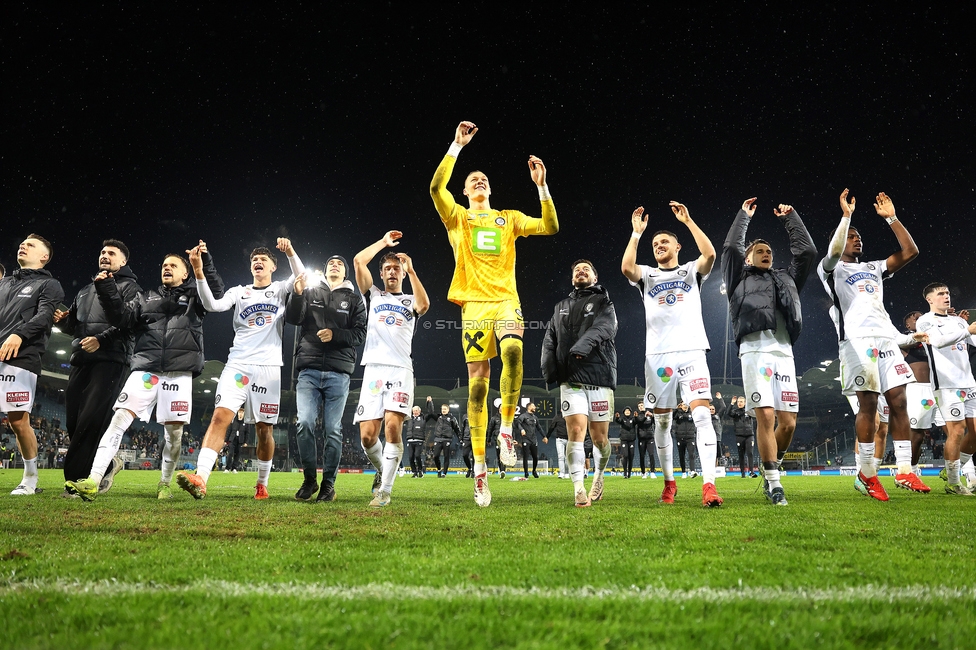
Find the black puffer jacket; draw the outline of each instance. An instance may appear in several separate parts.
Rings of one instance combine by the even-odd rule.
[[[365,342],[367,331],[367,318],[365,305],[350,281],[346,280],[333,290],[325,282],[315,287],[307,287],[301,296],[293,292],[290,296],[286,310],[286,323],[301,326],[301,337],[296,351],[295,366],[296,371],[308,368],[317,370],[339,372],[351,375],[355,368],[357,348]],[[322,329],[332,329],[332,340],[323,343],[316,334]]]
[[[429,415],[421,415],[414,417],[412,415],[406,419],[403,425],[404,437],[407,440],[422,441],[426,439],[426,431],[428,420],[435,419]]]
[[[568,434],[566,422],[564,416],[561,414],[556,414],[550,422],[546,435],[546,437],[552,437],[553,435],[557,439],[568,440]]]
[[[694,422],[691,410],[683,410],[678,408],[673,411],[672,420],[672,432],[677,440],[684,440],[695,439],[697,435],[697,428]]]
[[[556,305],[553,316],[548,325],[544,339],[541,362],[543,376],[549,385],[566,383],[616,388],[617,362],[614,339],[617,331],[617,323],[614,307],[604,287],[598,284],[581,289],[574,289],[570,295]]]
[[[630,415],[622,414],[614,416],[614,421],[620,425],[619,438],[621,442],[633,442],[636,440],[637,430],[636,432],[637,423],[635,414],[632,411]]]
[[[200,301],[192,274],[187,281],[176,287],[160,286],[156,289],[140,291],[131,301],[124,302],[114,278],[94,282],[98,297],[111,323],[117,327],[132,330],[135,336],[134,350],[130,362],[130,369],[161,373],[191,372],[195,377],[202,372],[205,360],[204,351],[203,320],[207,313]],[[215,298],[223,297],[224,284],[214,267],[211,255],[203,254],[203,267],[206,280]]]
[[[523,444],[534,445],[538,445],[538,438],[539,434],[545,435],[540,424],[538,417],[533,413],[526,411],[517,418],[513,431],[515,440]],[[523,430],[525,431],[525,436],[520,435]]]
[[[645,410],[643,411],[637,410],[635,417],[637,428],[637,435],[640,440],[653,440],[654,436],[655,420],[653,410]]]
[[[747,437],[755,435],[755,421],[753,417],[747,413],[745,407],[741,407],[734,405],[728,408],[727,416],[732,420],[734,432],[737,437]]]
[[[6,361],[8,365],[25,369],[37,375],[41,374],[41,360],[51,333],[54,312],[64,297],[64,292],[59,282],[46,269],[26,269],[18,268],[0,280],[0,344],[12,334],[17,334],[22,340],[17,356]]]
[[[74,366],[81,366],[99,362],[111,362],[126,365],[134,347],[134,332],[113,326],[110,322],[109,318],[97,297],[94,284],[88,284],[76,295],[68,314],[59,324],[62,331],[73,336],[70,364]],[[137,281],[137,277],[127,265],[112,273],[122,300],[129,303],[142,290]],[[99,347],[95,352],[87,353],[81,347],[81,340],[88,337],[95,337],[99,342]]]
[[[455,417],[450,413],[444,414],[435,414],[434,409],[433,402],[428,402],[428,415],[436,418],[435,428],[433,438],[434,442],[451,442],[456,434],[460,440],[461,435],[461,431],[458,423]]]
[[[780,219],[788,231],[792,260],[789,268],[762,270],[745,265],[746,232],[751,218],[741,209],[732,224],[723,247],[722,269],[729,299],[729,306],[734,337],[737,344],[748,334],[776,328],[776,310],[784,317],[791,344],[795,344],[802,328],[802,314],[799,294],[816,261],[817,253],[815,245],[795,210]]]

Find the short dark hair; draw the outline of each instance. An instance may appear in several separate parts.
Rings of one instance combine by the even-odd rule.
[[[40,242],[47,248],[48,252],[48,259],[45,265],[49,263],[53,260],[53,246],[50,241],[39,235],[35,233],[32,233],[27,236],[27,239],[34,239]]]
[[[768,241],[758,238],[748,244],[745,250],[745,257],[747,257],[756,246],[760,244],[766,244],[769,248],[772,253],[772,248]]]
[[[164,261],[169,258],[173,257],[178,259],[182,262],[188,273],[192,273],[192,267],[189,262],[187,258],[182,255],[178,253],[169,253],[164,256]]]
[[[595,277],[598,277],[598,273],[593,263],[586,259],[579,259],[573,263],[571,269],[571,274],[578,265],[586,263],[590,267],[593,272]]]
[[[907,323],[908,319],[915,315],[917,315],[921,316],[923,312],[916,310],[915,311],[911,311],[906,314],[903,318],[903,324],[907,326]]]
[[[277,261],[275,256],[269,248],[263,247],[258,247],[253,249],[249,257],[249,260],[253,260],[256,255],[264,255],[268,257],[275,266],[277,266]]]
[[[666,230],[659,230],[652,234],[652,242],[658,235],[663,234],[667,235],[673,238],[677,243],[678,237],[674,232]]]
[[[402,262],[396,253],[389,252],[383,255],[379,261],[379,266],[381,270],[388,260],[389,261],[399,266],[403,266]]]
[[[833,238],[838,228],[837,226],[836,226],[829,230],[827,238],[829,243]],[[857,232],[859,236],[860,234],[859,230],[854,226],[852,225],[848,227],[848,234],[851,231]]]
[[[924,287],[922,292],[923,298],[926,298],[932,293],[936,290],[944,287],[948,289],[948,285],[944,282],[934,282],[929,284]]]
[[[114,247],[120,250],[125,258],[127,263],[130,256],[130,252],[126,245],[122,241],[115,239],[107,239],[102,242],[103,247],[109,246]]]

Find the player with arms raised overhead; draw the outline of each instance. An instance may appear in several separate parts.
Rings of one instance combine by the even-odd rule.
[[[918,256],[918,249],[908,231],[898,219],[892,202],[883,192],[878,195],[874,210],[890,224],[901,249],[884,259],[861,262],[862,240],[859,231],[851,225],[851,216],[855,209],[855,199],[847,200],[849,190],[845,189],[839,196],[842,218],[830,242],[826,256],[817,268],[818,274],[833,304],[829,311],[838,333],[841,383],[844,395],[856,394],[859,408],[855,422],[861,466],[855,481],[855,488],[861,493],[882,501],[888,501],[888,495],[878,478],[874,461],[876,417],[879,395],[884,395],[889,405],[889,430],[893,439],[897,466],[896,483],[913,491],[928,491],[911,469],[910,425],[907,413],[905,385],[916,380],[898,345],[915,337],[898,333],[884,307],[882,282]]]
[[[632,213],[632,234],[622,259],[621,272],[642,294],[645,310],[646,339],[645,362],[645,408],[653,409],[655,422],[655,442],[665,477],[665,484],[660,503],[673,503],[677,491],[673,473],[673,452],[670,432],[672,411],[678,404],[678,388],[684,401],[689,405],[695,425],[703,478],[702,499],[704,506],[717,507],[724,503],[715,488],[715,465],[717,442],[709,408],[711,398],[710,377],[705,354],[709,346],[702,317],[700,286],[708,276],[715,262],[716,252],[710,240],[692,219],[686,206],[673,201],[669,204],[676,218],[688,228],[698,248],[699,256],[696,261],[679,264],[678,255],[681,247],[674,232],[658,230],[652,237],[652,247],[657,267],[638,265],[636,261],[638,243],[649,222],[641,206]]]
[[[245,409],[245,424],[254,424],[257,438],[257,479],[255,499],[268,499],[267,485],[275,448],[273,429],[278,420],[280,396],[280,371],[282,364],[282,335],[284,324],[284,311],[296,277],[305,270],[289,239],[277,238],[277,249],[286,254],[293,275],[286,280],[272,281],[272,274],[277,270],[276,257],[267,247],[254,248],[249,258],[252,283],[231,288],[219,299],[215,298],[205,279],[203,263],[200,251],[191,251],[190,258],[196,286],[202,305],[209,312],[233,311],[234,340],[216,388],[214,412],[199,453],[196,473],[180,472],[176,478],[178,485],[198,500],[206,496],[206,485],[219,453],[223,447],[227,431],[240,407]],[[164,491],[161,498],[169,496],[169,491]]]
[[[367,335],[361,364],[365,366],[362,388],[354,422],[359,424],[363,449],[376,470],[379,481],[374,481],[374,497],[370,504],[373,508],[390,505],[392,488],[403,453],[402,433],[403,423],[413,404],[414,381],[412,359],[412,344],[418,318],[430,308],[428,296],[415,271],[411,258],[403,253],[388,252],[380,260],[381,287],[375,286],[368,265],[381,250],[398,245],[403,233],[394,230],[358,253],[353,260],[357,284],[364,297],[367,310]],[[403,279],[409,277],[413,295],[402,292]],[[379,437],[381,425],[385,423],[386,447],[380,446]]]
[[[546,183],[546,169],[541,159],[530,155],[528,162],[532,181],[538,186],[542,218],[531,218],[516,210],[492,210],[489,200],[491,190],[486,174],[477,170],[466,176],[463,193],[468,199],[468,208],[459,205],[446,187],[461,149],[469,143],[479,128],[466,120],[458,125],[453,143],[435,172],[430,188],[432,198],[448,234],[457,264],[447,298],[462,307],[463,342],[469,380],[468,412],[475,460],[475,501],[482,507],[489,505],[491,498],[486,479],[485,434],[491,358],[500,353],[502,368],[499,385],[502,400],[500,438],[501,462],[510,467],[516,461],[512,438],[512,427],[523,375],[522,352],[523,319],[515,279],[515,241],[520,236],[556,234],[559,228],[555,208]]]

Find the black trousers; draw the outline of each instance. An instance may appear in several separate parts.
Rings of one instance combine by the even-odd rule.
[[[621,441],[619,447],[619,454],[621,459],[623,472],[625,477],[629,477],[632,472],[634,457],[635,445],[635,441]]]
[[[742,437],[737,436],[736,441],[738,449],[738,453],[740,473],[743,478],[747,471],[751,473],[754,467],[754,454],[753,450],[754,444],[754,436]],[[744,463],[748,459],[748,466]]]
[[[654,449],[655,448],[653,435],[652,437],[640,439],[638,441],[638,450],[641,473],[643,474],[647,472],[645,461],[645,456],[647,456],[650,462],[650,468],[653,472],[655,468]]]
[[[695,465],[695,456],[696,442],[694,438],[684,438],[677,440],[680,465],[683,473],[687,471],[694,471]],[[688,463],[686,466],[686,451],[688,458]]]
[[[451,441],[435,441],[433,448],[433,453],[435,468],[440,472],[446,473],[449,469],[450,460],[452,452],[451,449]],[[443,466],[441,460],[441,455],[443,451]]]
[[[407,440],[411,469],[414,475],[422,475],[425,471],[423,452],[423,447],[425,440]]]
[[[530,455],[532,459],[532,471],[536,473],[538,462],[538,445],[535,443],[522,442],[522,450],[523,470],[525,477],[528,477],[529,470],[528,467],[528,461]]]
[[[241,446],[238,442],[233,445],[233,453],[231,467],[228,469],[234,470],[238,470],[238,465],[240,454]]]
[[[467,441],[462,447],[462,459],[466,466],[468,470],[473,470],[474,464],[473,448],[471,443]]]
[[[89,476],[100,439],[107,429],[114,414],[112,407],[121,390],[129,370],[126,365],[107,361],[71,367],[65,395],[67,432],[69,436],[69,445],[65,456],[63,471],[66,480],[79,480]]]

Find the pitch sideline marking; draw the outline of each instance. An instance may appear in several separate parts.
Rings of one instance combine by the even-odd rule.
[[[294,583],[272,584],[256,584],[221,581],[200,581],[186,585],[169,585],[150,583],[128,583],[111,580],[86,581],[42,580],[0,581],[0,594],[55,592],[70,595],[118,596],[157,593],[191,593],[202,592],[224,596],[289,596],[322,600],[353,600],[366,599],[386,601],[413,600],[445,601],[466,600],[480,600],[502,597],[509,599],[603,599],[608,600],[727,603],[740,602],[873,602],[976,601],[976,587],[935,587],[920,585],[896,586],[878,585],[838,588],[794,588],[765,587],[670,589],[659,587],[636,587],[525,588],[505,586],[471,586],[419,587],[383,583],[343,586]]]

